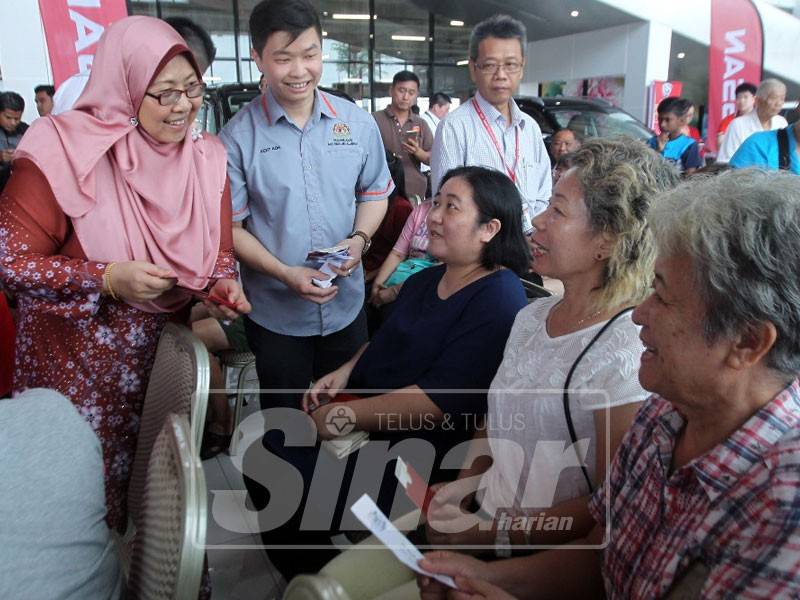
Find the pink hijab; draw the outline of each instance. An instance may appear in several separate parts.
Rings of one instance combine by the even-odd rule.
[[[37,119],[19,145],[15,158],[26,158],[35,163],[47,179],[62,210],[71,218],[75,232],[88,259],[106,262],[141,260],[174,270],[182,286],[197,290],[207,286],[218,256],[221,236],[220,209],[226,178],[226,154],[223,145],[214,137],[193,139],[189,134],[179,143],[159,143],[138,126],[136,116],[148,86],[169,59],[184,52],[196,70],[195,62],[181,37],[165,22],[151,17],[137,16],[116,21],[104,34],[99,43],[88,83],[74,109],[57,116]],[[148,312],[174,311],[188,301],[188,296],[176,289],[153,302],[133,305]]]

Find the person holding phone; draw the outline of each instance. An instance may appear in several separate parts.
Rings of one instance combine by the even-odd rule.
[[[103,452],[108,526],[119,529],[127,526],[126,495],[143,403],[160,333],[171,315],[187,307],[193,293],[206,292],[229,305],[205,303],[210,315],[227,320],[251,309],[237,281],[232,239],[231,204],[224,146],[213,136],[192,137],[190,130],[205,90],[195,58],[177,32],[163,21],[139,15],[118,21],[107,30],[98,45],[89,82],[73,111],[36,120],[15,152],[13,173],[0,202],[0,283],[19,299],[14,394],[36,387],[52,388],[68,397],[100,438]]]
[[[428,183],[427,177],[422,173],[420,167],[430,163],[430,154],[433,144],[433,135],[429,127],[421,117],[413,113],[411,109],[419,96],[419,77],[411,71],[401,71],[395,74],[390,90],[391,102],[388,107],[373,114],[381,135],[386,151],[393,153],[401,158],[404,170],[406,191],[409,199],[419,201],[425,199]]]

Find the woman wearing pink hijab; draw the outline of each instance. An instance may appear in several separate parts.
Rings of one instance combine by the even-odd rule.
[[[144,395],[160,332],[171,315],[189,305],[189,290],[205,290],[228,301],[235,309],[209,304],[209,311],[218,318],[232,318],[251,309],[236,279],[231,228],[231,206],[224,147],[215,137],[191,135],[191,127],[205,91],[199,71],[185,42],[170,26],[155,18],[129,17],[110,26],[99,44],[89,82],[75,109],[57,116],[38,119],[16,151],[12,176],[0,201],[0,280],[18,299],[14,392],[35,387],[53,388],[69,397],[103,442],[109,526],[119,529],[127,523],[125,499]]]

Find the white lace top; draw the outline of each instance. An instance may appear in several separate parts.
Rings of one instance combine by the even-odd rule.
[[[482,507],[491,516],[498,509],[507,509],[509,514],[531,513],[590,492],[578,464],[576,452],[572,446],[563,406],[563,388],[569,370],[577,357],[605,323],[599,323],[566,335],[551,338],[546,331],[546,316],[561,298],[551,297],[533,302],[518,313],[507,342],[502,362],[492,383],[488,397],[487,433],[494,463],[482,478],[480,486],[484,491]],[[596,437],[593,411],[644,400],[648,395],[638,383],[639,360],[643,347],[638,336],[639,330],[628,313],[618,318],[593,345],[577,366],[570,384],[570,410],[580,452],[595,487]]]

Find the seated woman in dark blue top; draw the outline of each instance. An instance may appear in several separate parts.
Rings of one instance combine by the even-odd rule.
[[[530,259],[521,226],[521,201],[515,185],[502,173],[479,167],[463,167],[448,172],[428,218],[429,242],[428,252],[443,263],[410,277],[403,286],[392,314],[371,342],[337,370],[319,379],[304,399],[304,409],[314,408],[346,387],[370,396],[346,402],[355,416],[355,430],[401,434],[404,430],[429,439],[439,450],[468,438],[470,428],[486,411],[486,391],[501,361],[505,343],[517,312],[527,303],[517,273],[525,272]],[[321,439],[335,438],[336,429],[327,426],[329,413],[343,406],[334,402],[311,412]]]
[[[403,286],[392,313],[370,342],[343,366],[318,380],[302,401],[316,425],[316,433],[290,433],[289,422],[298,423],[295,410],[264,415],[269,423],[263,446],[298,471],[303,481],[302,505],[284,525],[262,525],[262,541],[273,548],[267,554],[286,579],[301,572],[315,572],[331,558],[331,554],[296,546],[329,544],[333,531],[351,529],[349,507],[363,492],[369,492],[386,512],[395,502],[394,457],[399,456],[432,481],[455,477],[459,471],[439,469],[440,461],[449,449],[470,438],[486,411],[486,393],[502,358],[504,347],[517,312],[527,303],[518,275],[526,271],[531,257],[522,233],[521,198],[514,184],[502,173],[478,167],[463,167],[448,172],[428,218],[430,242],[428,252],[443,263],[410,277]],[[369,443],[343,461],[308,444],[308,435],[328,439],[353,429],[369,432]],[[271,508],[289,508],[286,491],[294,476],[264,461],[259,469],[253,461],[249,474],[260,470],[259,479],[269,487]],[[254,508],[259,510],[265,504],[252,480],[247,485]],[[345,387],[359,394],[343,404],[334,400]],[[339,428],[334,418],[343,407],[349,408],[346,427]],[[361,465],[373,461],[372,472]],[[407,503],[394,509],[409,510],[411,505]],[[290,544],[296,549],[277,549]]]

